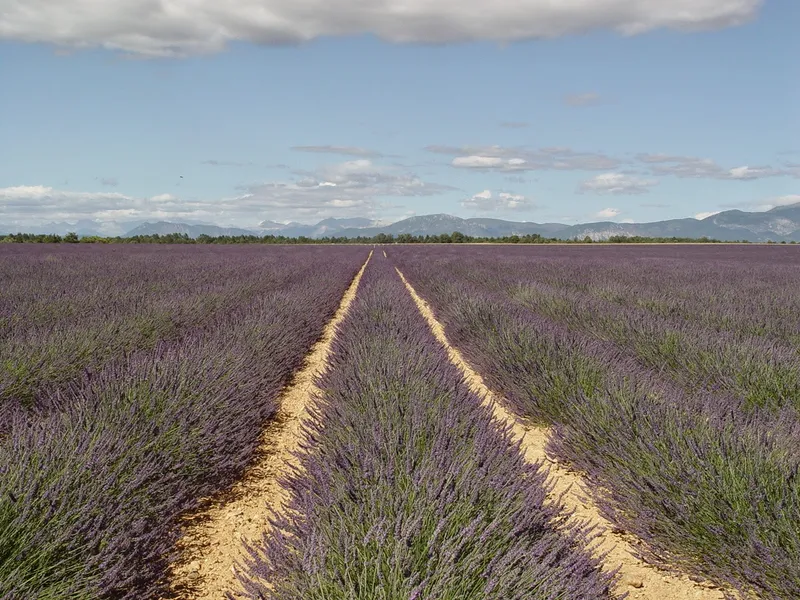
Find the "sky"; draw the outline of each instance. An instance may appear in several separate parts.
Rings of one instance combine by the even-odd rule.
[[[538,222],[646,221],[705,216],[726,209],[759,210],[800,202],[800,4],[795,0],[441,0],[281,0],[0,0],[0,230],[23,230],[53,222],[95,221],[105,232],[120,234],[133,222],[164,220],[255,228],[262,221],[313,223],[328,217],[366,217],[386,222],[432,213]]]

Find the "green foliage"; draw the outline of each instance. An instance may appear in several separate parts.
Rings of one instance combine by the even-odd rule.
[[[64,236],[53,234],[35,234],[21,233],[0,235],[0,243],[96,243],[117,244],[122,243],[151,244],[281,244],[285,245],[304,244],[413,244],[464,243],[481,244],[485,243],[506,244],[576,244],[597,243],[587,236],[582,239],[545,238],[539,234],[532,234],[491,237],[470,236],[457,231],[450,234],[432,235],[414,235],[406,233],[396,235],[381,233],[371,237],[338,237],[310,238],[305,236],[293,237],[271,235],[259,236],[255,235],[213,236],[202,234],[195,238],[191,238],[184,233],[141,235],[126,237],[77,236],[73,231]],[[721,240],[706,238],[697,239],[672,237],[668,238],[633,236],[612,236],[605,243],[722,243]],[[750,243],[745,241],[735,243]]]

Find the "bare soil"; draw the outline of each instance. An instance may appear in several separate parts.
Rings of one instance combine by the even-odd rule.
[[[241,591],[234,570],[246,557],[245,543],[258,541],[270,527],[269,517],[285,509],[289,494],[278,482],[279,477],[298,462],[294,454],[302,443],[301,426],[314,395],[319,391],[315,383],[326,367],[337,328],[344,319],[355,296],[363,273],[373,254],[371,253],[345,293],[335,314],[306,358],[304,365],[281,395],[277,418],[264,430],[256,461],[241,480],[219,497],[211,499],[203,510],[184,519],[184,534],[179,543],[181,558],[171,569],[171,597],[192,600],[224,600],[228,592],[236,594]]]
[[[664,571],[637,558],[634,547],[642,542],[630,534],[619,530],[604,518],[592,500],[585,482],[580,473],[570,470],[547,453],[545,449],[549,434],[548,429],[543,427],[528,427],[505,406],[505,402],[488,388],[479,374],[474,371],[464,359],[460,352],[449,344],[442,325],[436,318],[428,303],[418,295],[399,269],[396,269],[437,339],[446,349],[452,363],[461,370],[466,381],[499,423],[510,426],[515,439],[519,439],[524,456],[531,463],[540,462],[549,468],[549,477],[553,487],[551,499],[560,500],[566,509],[573,512],[573,518],[594,526],[600,534],[595,544],[597,555],[606,553],[604,564],[608,570],[619,568],[619,577],[616,588],[617,594],[627,592],[630,599],[662,600],[724,600],[723,592],[710,584],[692,581],[688,576],[670,571]]]

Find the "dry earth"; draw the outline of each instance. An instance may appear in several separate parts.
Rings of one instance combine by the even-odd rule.
[[[436,318],[428,303],[419,296],[400,270],[396,269],[437,339],[446,349],[451,360],[462,372],[466,381],[500,423],[511,426],[513,437],[520,439],[525,458],[530,462],[541,462],[549,467],[550,480],[553,485],[552,499],[560,497],[566,509],[574,512],[574,517],[589,524],[596,526],[600,534],[596,543],[598,553],[607,553],[604,563],[609,570],[619,567],[619,578],[616,591],[620,593],[628,592],[629,599],[664,600],[724,600],[723,592],[707,584],[693,581],[688,576],[665,571],[644,562],[635,556],[634,545],[641,542],[629,534],[621,532],[605,519],[592,501],[581,475],[568,469],[546,453],[545,448],[548,437],[548,429],[540,427],[528,427],[504,406],[504,402],[486,386],[481,376],[472,369],[458,350],[449,344],[442,325]]]
[[[372,255],[372,251],[345,293],[337,311],[306,358],[304,365],[281,395],[278,416],[263,432],[257,459],[242,479],[229,491],[217,498],[212,499],[205,509],[186,518],[183,523],[185,533],[178,544],[182,559],[173,566],[171,574],[171,590],[174,597],[190,600],[224,600],[226,594],[240,589],[235,574],[235,566],[245,558],[244,541],[258,541],[270,526],[269,517],[284,508],[289,495],[278,483],[278,478],[297,462],[292,453],[299,449],[301,439],[301,425],[314,394],[319,390],[314,383],[326,367],[336,330],[345,317],[355,296],[363,273]]]

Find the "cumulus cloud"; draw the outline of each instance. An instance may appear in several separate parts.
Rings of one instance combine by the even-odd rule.
[[[274,220],[291,220],[314,219],[336,216],[355,216],[374,215],[383,206],[384,198],[434,196],[454,189],[448,186],[424,181],[413,173],[375,165],[370,160],[360,159],[327,166],[316,171],[298,172],[295,180],[258,183],[239,187],[236,194],[229,197],[204,199],[182,198],[170,193],[164,193],[147,197],[135,197],[114,192],[80,192],[60,190],[45,186],[19,186],[0,188],[0,221],[7,227],[16,228],[56,221],[72,222],[83,219],[129,221],[136,220],[209,221],[224,225],[248,226],[266,218]]]
[[[731,179],[756,179],[764,177],[769,177],[784,174],[780,171],[769,167],[750,167],[745,165],[745,166],[732,168],[727,171],[727,177]]]
[[[617,208],[606,208],[601,210],[594,214],[594,218],[608,219],[613,218],[617,216],[621,213],[621,210]]]
[[[647,193],[651,187],[657,184],[657,181],[637,178],[632,176],[620,173],[603,173],[581,183],[578,189],[579,192],[591,192],[603,194],[612,194],[619,195],[640,194]]]
[[[359,0],[242,0],[235,2],[219,2],[215,0],[147,0],[109,0],[99,3],[94,0],[0,0],[0,38],[30,42],[52,43],[67,47],[102,47],[147,56],[181,56],[222,51],[231,41],[246,41],[264,44],[291,44],[326,36],[370,34],[394,43],[444,43],[481,40],[509,41],[536,38],[549,38],[601,29],[610,29],[625,35],[635,35],[661,27],[687,31],[722,28],[744,24],[756,15],[763,0],[573,0],[567,3],[548,0],[496,0],[489,12],[482,0],[384,0],[366,5]]]
[[[469,198],[462,200],[461,207],[472,209],[483,212],[506,211],[515,211],[526,210],[534,208],[532,202],[522,195],[505,192],[501,192],[494,196],[490,190],[484,190]]]
[[[575,107],[597,105],[596,104],[600,103],[600,95],[595,92],[586,92],[588,93],[571,94],[564,96],[564,104]]]
[[[508,172],[518,172],[540,170],[602,170],[615,168],[621,164],[619,160],[599,153],[587,152],[577,152],[569,148],[559,147],[549,147],[534,149],[523,147],[479,146],[468,146],[458,147],[438,145],[432,145],[425,148],[430,152],[454,156],[450,165],[459,168]]]
[[[790,171],[786,169],[778,169],[767,166],[750,167],[746,165],[727,169],[710,159],[686,156],[677,156],[661,154],[638,154],[637,159],[648,165],[652,173],[660,175],[673,175],[680,178],[708,178],[726,180],[753,180],[762,178],[789,175]]]
[[[364,148],[345,146],[324,145],[320,146],[295,146],[290,149],[304,152],[321,153],[334,154],[357,157],[374,158],[380,157],[383,155],[376,151]]]
[[[150,201],[157,204],[160,203],[169,203],[177,201],[179,199],[174,194],[164,193],[150,197]]]
[[[469,156],[457,157],[452,160],[452,165],[456,167],[473,168],[489,168],[504,166],[507,162],[498,157],[494,157],[475,155],[471,155]]]
[[[359,159],[329,166],[313,172],[299,171],[300,179],[294,182],[272,182],[241,187],[243,194],[237,197],[237,201],[247,206],[256,207],[296,219],[331,216],[356,216],[373,215],[381,205],[380,199],[384,197],[405,197],[437,195],[455,189],[449,186],[424,181],[412,173],[399,171],[393,168],[377,166],[367,159]]]

